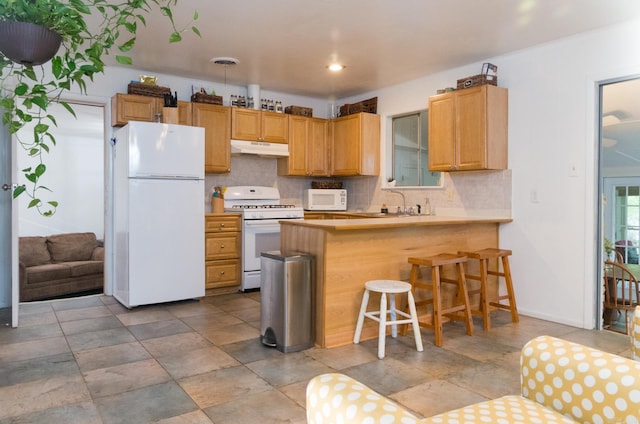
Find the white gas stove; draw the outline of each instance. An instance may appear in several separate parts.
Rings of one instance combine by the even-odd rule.
[[[243,270],[241,287],[242,291],[260,288],[260,271],[261,253],[267,251],[280,250],[280,225],[278,221],[292,219],[304,219],[304,212],[302,207],[289,204],[281,204],[278,188],[257,186],[237,186],[227,188],[224,195],[225,212],[240,212],[242,216],[242,266]]]

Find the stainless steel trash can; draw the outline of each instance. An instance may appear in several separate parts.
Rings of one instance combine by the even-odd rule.
[[[282,255],[280,251],[261,252],[261,340],[263,344],[274,347],[285,353],[299,351],[312,347],[314,343],[314,307],[312,276],[313,256],[301,254],[289,255]]]

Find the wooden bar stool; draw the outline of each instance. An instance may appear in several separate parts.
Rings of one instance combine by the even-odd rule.
[[[379,323],[378,355],[379,359],[383,359],[385,355],[386,326],[392,326],[392,337],[397,337],[397,324],[412,324],[417,351],[423,351],[423,347],[418,322],[415,304],[411,291],[411,285],[403,281],[389,280],[373,280],[365,283],[365,290],[362,301],[353,342],[358,345],[360,338],[365,316]],[[380,305],[380,310],[367,312],[367,308],[370,292],[376,292],[381,294]],[[395,294],[407,293],[410,314],[396,308]],[[387,310],[387,294],[389,294],[389,307]],[[404,317],[405,319],[397,319],[397,315]],[[391,316],[387,320],[387,314]]]
[[[479,261],[480,269],[480,275],[466,275],[467,280],[476,280],[480,282],[480,287],[474,290],[470,290],[468,294],[480,294],[480,300],[479,309],[472,312],[483,317],[483,329],[488,331],[491,327],[489,312],[490,313],[490,306],[510,310],[511,314],[512,322],[517,323],[519,321],[508,256],[512,254],[512,250],[493,248],[487,248],[483,250],[458,252],[459,254],[464,255],[471,259],[475,259]],[[498,277],[498,284],[500,276],[504,278],[507,292],[507,295],[500,295],[494,300],[489,299],[487,291],[488,278],[489,274]],[[500,272],[498,262],[496,270],[489,270],[489,264],[491,259],[497,259],[501,261],[503,270],[504,271]],[[508,304],[503,303],[504,299],[508,301]]]
[[[409,282],[415,295],[416,289],[423,289],[432,291],[432,298],[415,302],[416,308],[423,305],[432,304],[433,313],[432,322],[418,320],[419,326],[433,329],[435,333],[435,346],[442,346],[442,328],[444,317],[455,320],[463,320],[466,325],[466,331],[469,336],[473,335],[473,326],[469,301],[467,290],[463,265],[468,259],[463,255],[449,254],[445,253],[434,256],[421,258],[411,257],[407,260],[412,266]],[[442,282],[457,285],[457,294],[456,299],[458,303],[443,309],[441,287]],[[430,284],[419,281],[421,266],[431,267],[432,278]],[[451,279],[443,277],[443,268],[447,265],[455,265],[457,272],[457,279]],[[462,316],[458,313],[462,311]]]

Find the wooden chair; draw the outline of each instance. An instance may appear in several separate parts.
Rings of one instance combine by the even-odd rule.
[[[626,334],[630,334],[628,326],[629,320],[629,312],[632,312],[638,304],[638,299],[640,299],[640,292],[637,279],[625,265],[619,262],[605,261],[604,276],[604,308],[613,311],[617,311],[624,312],[625,325],[624,332],[620,330],[616,330],[612,324],[611,330]]]
[[[615,262],[624,263],[624,259],[622,254],[618,251],[616,249],[615,254]]]

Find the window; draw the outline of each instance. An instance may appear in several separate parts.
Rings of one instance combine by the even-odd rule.
[[[392,117],[393,169],[392,177],[396,180],[396,186],[440,186],[440,172],[429,172],[428,167],[428,120],[427,109],[419,112]]]

